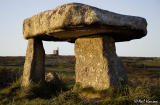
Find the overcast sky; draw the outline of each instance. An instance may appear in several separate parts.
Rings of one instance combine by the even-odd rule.
[[[24,56],[26,52],[27,44],[27,40],[24,40],[23,37],[22,32],[23,20],[34,15],[46,10],[51,10],[60,5],[61,5],[72,2],[76,2],[86,4],[97,7],[103,9],[118,13],[128,15],[138,16],[146,18],[148,25],[147,27],[148,31],[147,36],[141,39],[124,42],[116,43],[116,47],[117,53],[120,56],[132,56],[153,57],[160,57],[160,0],[0,0],[0,56]],[[53,50],[59,47],[60,51],[60,55],[74,55],[74,44],[71,44],[67,42],[43,42],[46,53],[46,54],[50,54],[54,51]]]

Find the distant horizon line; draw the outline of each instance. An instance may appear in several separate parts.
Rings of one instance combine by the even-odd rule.
[[[160,58],[160,55],[159,57],[151,56],[153,57],[148,56],[150,57],[142,56],[117,56],[120,57],[133,57],[146,58]],[[47,55],[60,56],[76,56],[74,55],[60,55],[48,54],[44,54]],[[12,55],[6,56],[1,56],[0,54],[0,57],[26,57],[24,56],[13,56],[15,55],[11,56]]]

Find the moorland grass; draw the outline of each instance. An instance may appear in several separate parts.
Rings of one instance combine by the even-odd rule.
[[[138,99],[142,99],[154,100],[160,102],[160,68],[154,68],[160,66],[160,60],[159,59],[151,60],[140,60],[139,58],[133,59],[126,58],[123,60],[128,60],[124,64],[127,69],[127,73],[129,82],[129,85],[127,85],[116,87],[110,87],[109,89],[97,91],[90,87],[81,88],[76,90],[73,87],[75,83],[75,73],[73,65],[69,66],[66,64],[67,66],[65,67],[61,65],[60,67],[59,64],[50,66],[46,64],[46,72],[56,72],[58,75],[61,81],[60,83],[55,83],[47,82],[44,84],[32,84],[30,88],[22,89],[20,85],[21,84],[21,80],[19,79],[11,84],[7,87],[2,89],[0,89],[0,105],[135,105],[134,100]],[[4,77],[4,79],[8,78],[8,71],[15,71],[15,72],[23,70],[23,66],[18,66],[17,62],[15,60],[15,66],[0,66],[0,78]],[[101,99],[95,102],[94,103],[90,101],[90,98],[99,98]],[[142,68],[138,65],[142,65],[143,63],[146,67]],[[128,62],[131,62],[132,60],[133,64],[129,64]],[[55,64],[51,62],[47,64]],[[155,66],[155,67],[151,67],[151,66]],[[145,105],[149,105],[151,104],[147,104]]]
[[[104,105],[135,105],[134,100],[138,99],[142,99],[155,100],[160,101],[160,90],[158,89],[152,89],[141,86],[134,87],[127,85],[116,87],[110,87],[109,89],[103,90],[95,90],[91,87],[81,88],[77,90],[67,88],[67,84],[65,84],[64,80],[61,79],[62,82],[56,83],[47,82],[44,84],[32,84],[29,88],[23,89],[20,87],[21,81],[21,79],[19,79],[10,86],[7,88],[0,90],[0,105],[55,105]],[[86,95],[82,95],[82,93],[91,94],[94,96],[92,98],[98,94],[100,99],[101,100],[95,101],[97,102],[92,103],[89,101],[90,97],[84,96]]]

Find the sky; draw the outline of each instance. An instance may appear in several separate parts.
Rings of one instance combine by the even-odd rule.
[[[114,12],[121,14],[136,16],[138,16],[146,18],[148,24],[147,28],[148,32],[146,36],[140,39],[124,42],[120,42],[116,43],[116,51],[118,56],[127,56],[148,57],[160,57],[160,0],[0,0],[0,56],[24,56],[26,52],[27,44],[27,40],[23,39],[23,23],[24,19],[28,18],[34,15],[47,10],[51,10],[57,7],[58,6],[68,3],[74,2],[86,4],[106,10]],[[66,42],[49,42],[43,41],[44,48],[46,54],[52,54],[53,50],[59,48],[60,52],[60,55],[74,55],[74,44],[73,44]]]

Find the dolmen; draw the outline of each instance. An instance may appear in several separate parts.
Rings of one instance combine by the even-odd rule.
[[[104,10],[91,6],[83,4],[77,3],[69,3],[71,4],[66,4],[58,7],[52,10],[46,11],[31,17],[24,20],[23,27],[23,34],[24,38],[28,40],[28,44],[25,61],[24,68],[22,84],[23,87],[28,87],[31,82],[37,83],[45,81],[45,52],[43,46],[42,40],[47,41],[65,41],[75,43],[74,49],[75,53],[76,61],[75,69],[76,79],[76,83],[81,87],[92,87],[97,90],[107,89],[112,86],[118,86],[128,82],[126,72],[120,59],[117,57],[115,45],[116,42],[120,42],[129,41],[135,39],[139,39],[143,37],[147,34],[147,23],[145,19],[140,17],[123,15]]]

